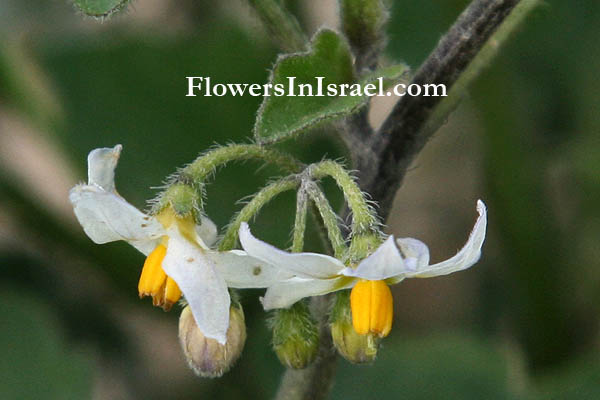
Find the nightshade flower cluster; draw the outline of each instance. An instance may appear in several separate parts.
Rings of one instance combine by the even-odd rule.
[[[380,338],[388,335],[392,327],[393,303],[389,286],[408,278],[424,278],[445,275],[468,268],[479,260],[486,232],[487,216],[483,201],[477,201],[478,218],[464,247],[454,257],[431,265],[428,247],[418,239],[389,236],[373,249],[368,256],[355,263],[349,262],[357,257],[348,257],[343,260],[323,254],[303,252],[289,253],[253,237],[247,222],[242,221],[237,232],[243,250],[216,251],[214,247],[217,237],[216,225],[208,218],[200,214],[181,214],[177,208],[167,203],[152,213],[141,212],[117,193],[115,186],[115,170],[122,148],[119,144],[112,148],[97,148],[88,155],[88,183],[74,186],[69,196],[77,218],[90,239],[99,244],[121,240],[126,241],[146,256],[138,286],[139,297],[151,296],[154,304],[168,311],[183,296],[188,305],[180,321],[180,338],[190,366],[199,374],[205,376],[219,376],[230,367],[241,352],[246,337],[243,313],[239,304],[231,302],[230,289],[267,288],[262,303],[265,310],[287,309],[307,298],[350,289],[350,308],[353,328],[356,335]],[[303,368],[314,359],[315,353],[302,358],[293,353],[293,357],[284,356],[292,367]],[[297,306],[300,324],[310,324],[308,308]]]

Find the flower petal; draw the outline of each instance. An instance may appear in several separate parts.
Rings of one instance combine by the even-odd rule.
[[[99,148],[91,151],[88,156],[88,185],[95,185],[109,192],[115,192],[114,173],[122,148],[120,144],[112,148]]]
[[[245,251],[235,250],[225,252],[221,252],[211,251],[207,252],[207,257],[211,259],[215,264],[218,272],[226,281],[228,287],[239,288],[265,288],[289,279],[295,275],[280,268],[276,268],[248,255]]]
[[[86,185],[80,185],[75,187],[70,191],[69,198],[74,208],[75,215],[86,233],[95,243],[100,244],[120,240],[127,241],[147,256],[154,248],[158,240],[165,232],[162,226],[155,218],[145,215],[114,192],[108,192],[96,186]]]
[[[342,277],[331,279],[308,279],[295,277],[285,282],[269,287],[261,301],[265,310],[280,308],[286,308],[290,306],[303,298],[312,296],[323,295],[335,291],[352,287],[356,283],[356,279],[347,277]]]
[[[408,270],[413,271],[426,267],[429,263],[430,258],[428,246],[419,240],[412,238],[396,238],[396,243],[402,254]]]
[[[360,262],[356,268],[345,268],[342,272],[343,275],[357,277],[369,280],[381,280],[404,273],[407,268],[400,252],[394,241],[394,236],[389,236],[385,242],[379,246],[375,252]]]
[[[180,235],[178,229],[175,227],[168,230],[169,240],[167,252],[162,264],[163,269],[168,276],[175,280],[186,299],[190,307],[199,328],[206,337],[213,338],[222,344],[226,344],[226,335],[229,324],[229,317],[230,299],[226,283],[217,271],[215,262],[208,257],[206,252]]]
[[[477,209],[479,216],[476,222],[467,242],[461,250],[456,255],[445,261],[422,268],[413,273],[407,274],[407,277],[416,277],[423,278],[444,275],[469,268],[479,260],[481,253],[481,248],[484,242],[486,232],[487,218],[487,213],[485,204],[480,200],[477,201]]]
[[[206,217],[201,215],[201,224],[196,226],[196,233],[207,247],[211,247],[215,243],[217,239],[217,228],[213,221]]]
[[[295,274],[300,277],[328,279],[337,275],[344,269],[343,263],[332,257],[315,253],[289,253],[281,250],[254,237],[251,233],[247,223],[242,223],[239,230],[239,238],[243,248],[249,255],[275,267],[285,269]]]

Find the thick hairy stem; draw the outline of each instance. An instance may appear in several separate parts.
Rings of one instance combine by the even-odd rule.
[[[380,160],[375,173],[361,176],[363,189],[368,191],[380,206],[380,216],[385,219],[390,210],[394,196],[410,164],[432,134],[431,130],[423,130],[434,109],[443,97],[429,96],[407,97],[398,102],[382,126],[375,142],[371,144]],[[421,84],[444,84],[449,90],[483,47],[486,42],[521,0],[474,0],[465,10],[417,72],[411,83]],[[358,171],[368,170],[373,167],[359,162]]]

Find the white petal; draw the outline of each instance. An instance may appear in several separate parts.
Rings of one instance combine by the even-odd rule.
[[[424,268],[429,264],[430,256],[428,247],[422,241],[412,238],[396,238],[396,243],[402,254],[408,270],[413,271]]]
[[[443,275],[468,268],[474,264],[479,260],[481,253],[481,248],[485,239],[487,220],[487,214],[485,204],[480,200],[477,201],[477,209],[479,216],[466,244],[454,257],[439,263],[425,267],[413,273],[406,275],[409,277],[417,277],[422,278]]]
[[[217,228],[213,221],[208,218],[204,216],[201,216],[201,224],[196,226],[196,233],[201,239],[207,247],[211,247],[215,243],[217,239]]]
[[[376,251],[359,263],[355,269],[349,268],[345,268],[342,274],[347,276],[351,276],[369,280],[381,280],[404,273],[407,269],[401,254],[394,241],[393,236],[389,236],[387,240],[378,247]]]
[[[280,308],[286,308],[303,298],[312,296],[323,295],[335,291],[352,287],[356,283],[356,279],[345,277],[330,279],[316,279],[294,278],[282,283],[269,287],[261,300],[265,310]]]
[[[276,267],[285,269],[301,277],[330,278],[337,275],[344,269],[344,265],[338,259],[328,256],[315,253],[290,253],[283,251],[256,238],[252,235],[248,226],[246,223],[242,223],[239,230],[239,238],[243,248],[250,255]]]
[[[122,149],[122,145],[117,145],[113,148],[99,148],[91,151],[88,156],[88,185],[96,185],[109,192],[115,191],[114,176],[114,172]]]
[[[127,241],[143,253],[147,255],[156,245],[158,240],[165,232],[162,226],[155,218],[145,215],[118,195],[112,192],[107,192],[95,186],[81,185],[70,190],[69,198],[74,208],[75,215],[86,233],[95,243],[100,244],[120,240]]]
[[[211,251],[207,252],[207,256],[214,262],[219,273],[225,280],[228,287],[239,288],[265,288],[289,279],[294,275],[283,269],[271,266],[253,257],[242,251],[237,250],[233,250],[228,252],[219,252]]]
[[[225,280],[218,274],[214,261],[206,256],[206,252],[179,235],[176,228],[168,230],[169,240],[167,252],[162,264],[163,270],[178,284],[190,307],[199,328],[205,336],[217,340],[220,344],[225,344],[229,321],[230,298]]]

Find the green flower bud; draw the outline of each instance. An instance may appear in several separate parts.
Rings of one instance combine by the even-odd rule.
[[[357,333],[353,326],[350,302],[350,290],[344,290],[336,294],[336,301],[331,314],[330,328],[334,345],[338,352],[347,360],[353,363],[369,363],[375,360],[377,354],[379,338],[370,333],[362,335]]]
[[[289,308],[276,310],[273,315],[270,321],[273,332],[273,347],[281,363],[288,368],[297,369],[304,369],[314,361],[318,353],[319,335],[317,324],[312,317],[308,308],[304,301],[299,301]]]
[[[360,53],[380,48],[383,44],[383,27],[388,17],[388,12],[384,0],[342,0],[339,2],[342,22],[342,29],[349,41],[354,51]]]
[[[179,322],[179,336],[181,345],[189,366],[199,376],[212,378],[221,376],[233,366],[241,354],[246,340],[246,332],[244,315],[241,307],[233,306],[230,309],[229,327],[227,333],[227,341],[225,345],[220,344],[217,340],[205,337],[198,327],[189,306],[186,306],[181,314]]]

